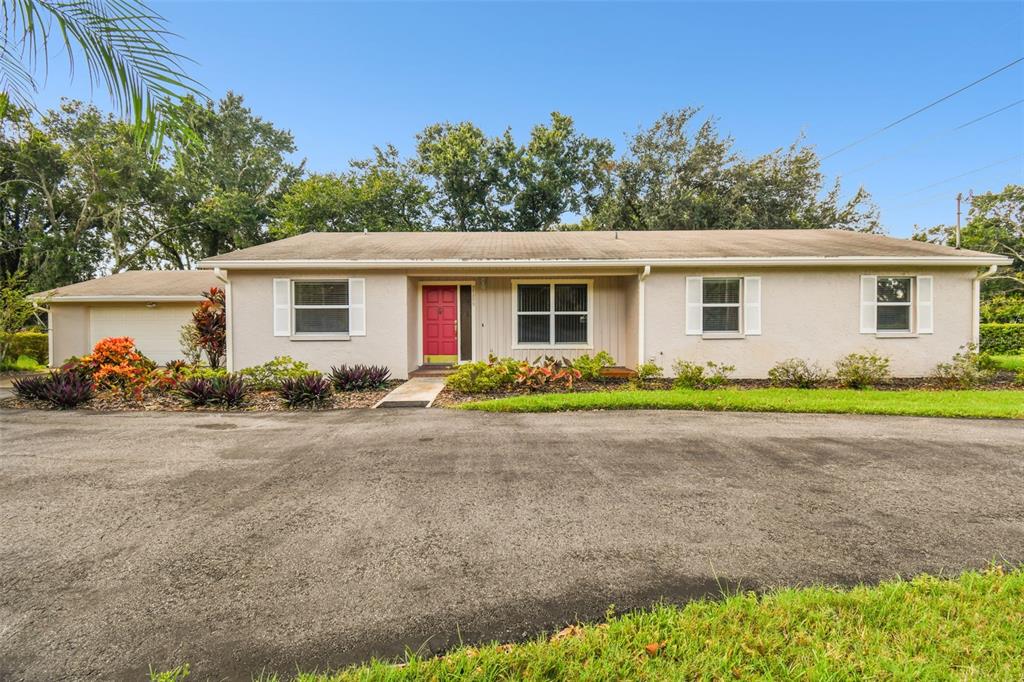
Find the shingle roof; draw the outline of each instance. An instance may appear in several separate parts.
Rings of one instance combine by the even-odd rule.
[[[159,300],[198,300],[202,293],[212,287],[222,284],[212,271],[180,271],[168,270],[166,271],[129,271],[65,286],[36,294],[36,298],[59,302],[63,299],[71,300],[104,299],[136,299],[153,298]]]
[[[228,253],[203,261],[199,267],[269,264],[276,261],[373,262],[379,264],[413,262],[483,263],[545,261],[652,261],[701,259],[838,258],[856,257],[907,258],[952,258],[999,263],[1005,260],[998,256],[903,239],[837,230],[682,230],[678,231],[603,231],[531,232],[527,233],[493,232],[462,233],[444,232],[309,233]]]

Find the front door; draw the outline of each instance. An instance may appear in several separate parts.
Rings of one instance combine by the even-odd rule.
[[[423,323],[423,352],[425,364],[455,364],[458,360],[458,288],[454,285],[430,285],[422,288],[423,307],[422,315]]]

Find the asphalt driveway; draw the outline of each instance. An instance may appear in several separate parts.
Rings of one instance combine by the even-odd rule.
[[[0,679],[122,678],[189,661],[198,679],[246,678],[249,671],[324,668],[409,648],[435,652],[461,639],[515,639],[574,619],[599,618],[612,603],[620,610],[716,592],[719,584],[754,588],[822,582],[847,584],[927,571],[954,572],[992,560],[1024,561],[1024,426],[1019,422],[841,416],[655,412],[497,415],[436,410],[357,411],[316,414],[227,415],[1,412],[0,428]]]

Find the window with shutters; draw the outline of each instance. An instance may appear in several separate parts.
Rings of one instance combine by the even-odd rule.
[[[912,331],[913,277],[888,277],[878,276],[876,286],[876,328],[878,333],[908,332]]]
[[[328,280],[321,281],[297,280],[292,282],[293,288],[292,294],[293,334],[299,336],[306,336],[348,334],[350,325],[350,301],[348,280]]]
[[[518,347],[567,346],[590,346],[590,282],[514,282],[516,305],[516,338]]]
[[[702,278],[702,328],[704,333],[708,334],[725,333],[740,333],[741,286],[742,278]]]

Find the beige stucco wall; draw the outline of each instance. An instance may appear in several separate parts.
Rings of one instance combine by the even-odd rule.
[[[929,374],[940,361],[948,360],[960,347],[972,340],[973,286],[974,269],[833,269],[669,270],[655,269],[645,283],[645,356],[669,371],[672,363],[677,357],[696,362],[714,361],[736,366],[736,378],[763,378],[777,361],[796,356],[830,369],[837,358],[849,353],[868,350],[892,357],[892,370],[895,376],[921,376]],[[713,339],[685,335],[685,280],[686,276],[761,276],[762,335],[736,339]],[[898,338],[860,333],[860,275],[930,275],[934,277],[934,333]]]
[[[395,378],[406,378],[408,370],[408,327],[407,302],[408,286],[405,274],[400,272],[318,271],[271,271],[229,272],[231,307],[230,335],[232,369],[237,370],[267,362],[277,356],[286,355],[301,361],[320,371],[329,371],[331,366],[345,364],[375,364],[388,366]],[[366,336],[352,336],[349,340],[305,340],[273,335],[273,278],[314,279],[360,277],[365,279]]]
[[[69,357],[85,355],[90,351],[89,340],[89,323],[88,306],[84,304],[62,304],[50,303],[49,308],[49,329],[51,349],[50,358],[50,366],[56,367]]]

